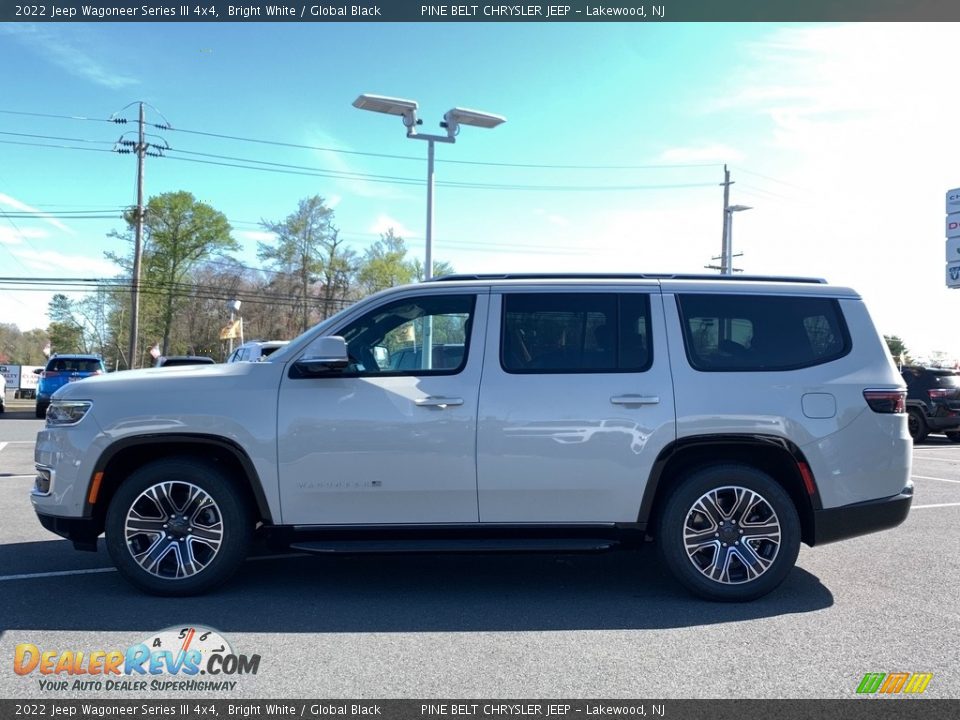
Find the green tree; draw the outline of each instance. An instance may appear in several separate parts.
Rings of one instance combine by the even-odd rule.
[[[433,260],[433,270],[432,277],[439,277],[454,274],[455,271],[452,265],[447,261]],[[413,274],[417,282],[423,282],[425,278],[424,271],[424,264],[419,258],[415,258],[412,264],[413,270]]]
[[[366,251],[358,269],[357,278],[361,290],[366,294],[371,294],[387,288],[413,282],[415,270],[413,263],[407,261],[406,256],[407,251],[405,241],[390,228],[386,233],[382,233],[379,240],[373,243]]]
[[[151,332],[162,335],[162,354],[168,354],[175,320],[191,301],[192,284],[188,282],[191,271],[204,261],[240,248],[231,235],[231,228],[225,216],[207,204],[200,202],[189,192],[179,191],[161,194],[150,199],[146,207],[144,218],[144,242],[142,258],[141,292],[144,338]],[[108,253],[108,257],[127,269],[132,267],[132,262]],[[126,217],[129,228],[127,235],[131,239],[136,217],[131,211]]]
[[[904,341],[898,336],[894,335],[884,335],[884,339],[891,354],[895,362],[899,364],[910,364],[912,360],[909,355],[909,352],[905,345]]]
[[[326,205],[323,197],[316,195],[299,201],[297,210],[280,222],[262,221],[262,227],[277,236],[275,243],[258,243],[258,257],[295,282],[300,320],[300,330],[305,331],[310,325],[311,309],[314,303],[311,297],[311,287],[324,274],[325,268],[334,274],[339,260],[337,230],[333,225],[334,211]]]
[[[48,330],[52,353],[65,353],[88,352],[84,336],[83,327],[74,314],[74,302],[64,294],[54,294],[48,306],[48,316],[51,320]]]

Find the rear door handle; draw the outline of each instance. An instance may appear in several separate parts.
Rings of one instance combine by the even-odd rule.
[[[414,400],[415,404],[420,407],[436,407],[444,409],[450,406],[458,406],[463,405],[464,401],[462,398],[434,396],[429,396]]]
[[[609,402],[619,405],[650,405],[659,404],[660,400],[659,396],[653,396],[628,394],[629,395],[620,395],[611,397]]]

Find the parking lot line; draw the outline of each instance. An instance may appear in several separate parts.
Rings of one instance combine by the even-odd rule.
[[[916,505],[911,507],[911,510],[932,508],[951,507],[960,506],[960,501],[955,503],[945,503],[925,505]]]
[[[8,443],[6,442],[0,442],[0,451],[1,453]]]
[[[917,456],[917,460],[918,459],[925,461],[945,462],[956,463],[960,462],[960,456],[949,458],[936,457],[931,455],[922,454]]]
[[[926,479],[960,484],[960,480],[954,479],[950,479],[928,476],[915,475],[911,475],[911,478],[921,479],[928,480]]]

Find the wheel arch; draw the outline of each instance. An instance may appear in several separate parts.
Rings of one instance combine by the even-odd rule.
[[[734,463],[747,465],[767,473],[787,492],[793,502],[800,520],[802,541],[810,546],[814,540],[814,511],[823,509],[814,477],[802,452],[797,446],[784,438],[753,434],[749,435],[714,435],[687,437],[678,440],[662,450],[655,462],[640,507],[638,522],[647,528],[648,533],[655,536],[658,530],[658,521],[668,498],[684,477],[699,469],[713,465]]]
[[[272,524],[272,515],[256,469],[246,452],[237,444],[223,437],[199,434],[162,434],[124,438],[110,445],[99,458],[93,472],[94,483],[99,474],[100,480],[92,503],[88,494],[85,514],[95,521],[97,531],[102,533],[110,501],[125,478],[140,467],[157,460],[175,457],[190,457],[225,468],[228,476],[240,492],[245,494],[251,508],[255,510],[258,520],[266,524]]]

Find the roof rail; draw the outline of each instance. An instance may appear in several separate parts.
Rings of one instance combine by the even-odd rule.
[[[827,284],[826,280],[822,278],[785,276],[742,275],[689,274],[678,273],[497,273],[493,274],[452,274],[432,278],[425,282],[435,282],[477,280],[558,280],[581,279],[618,280],[643,279],[680,280],[742,281],[783,282]]]

